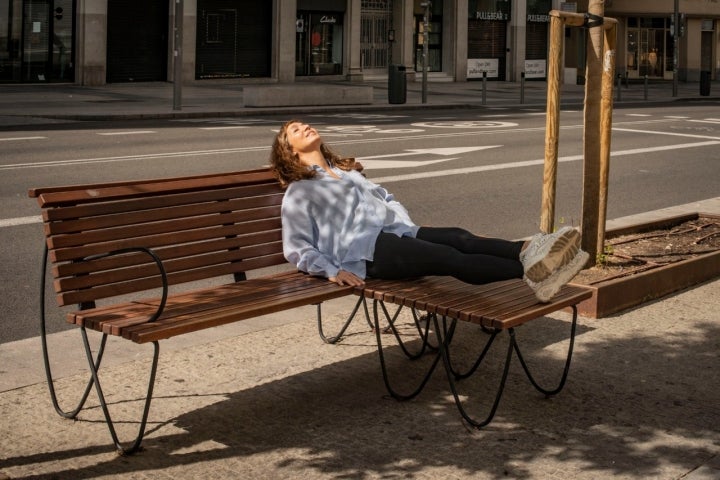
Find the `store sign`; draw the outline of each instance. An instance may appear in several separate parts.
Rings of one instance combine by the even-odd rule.
[[[320,23],[325,24],[335,24],[337,23],[337,19],[333,16],[331,16],[323,15],[320,19]]]
[[[468,0],[469,14],[469,19],[482,20],[507,21],[510,19],[511,4],[511,0]]]
[[[549,23],[550,21],[550,17],[551,16],[547,15],[528,14],[527,17],[527,22],[530,23],[534,22],[537,23]]]
[[[527,5],[527,23],[550,23],[550,18],[549,13],[552,9],[552,0],[528,0]]]
[[[483,78],[483,73],[486,72],[488,78],[495,78],[499,77],[499,61],[496,57],[492,59],[468,59],[467,70],[467,78]]]
[[[546,67],[547,61],[544,59],[540,60],[525,60],[524,65],[525,78],[546,78],[547,74]]]

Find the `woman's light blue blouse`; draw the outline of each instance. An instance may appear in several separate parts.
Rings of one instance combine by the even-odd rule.
[[[364,279],[366,275],[365,261],[373,259],[375,241],[381,231],[398,235],[415,237],[419,227],[412,222],[407,211],[387,190],[368,180],[357,171],[345,171],[333,168],[339,179],[334,178],[319,167],[313,167],[317,172],[315,178],[291,182],[286,191],[282,205],[282,232],[284,256],[300,270],[310,274],[328,277],[335,277],[339,270],[346,270]]]

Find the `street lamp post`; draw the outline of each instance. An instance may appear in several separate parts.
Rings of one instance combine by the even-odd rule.
[[[679,72],[679,53],[680,27],[679,4],[679,0],[674,0],[673,25],[672,31],[673,37],[673,75],[672,96],[677,98],[678,92],[678,86],[679,80],[678,76]]]
[[[422,98],[421,102],[424,104],[427,103],[427,86],[428,64],[429,48],[428,50],[429,38],[429,18],[431,3],[429,0],[420,4],[424,7],[423,32],[423,61],[422,70]]]
[[[173,80],[173,110],[182,110],[182,53],[183,31],[183,0],[175,0],[174,25]]]

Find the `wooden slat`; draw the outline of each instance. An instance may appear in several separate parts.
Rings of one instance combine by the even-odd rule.
[[[52,262],[71,261],[124,248],[141,247],[154,249],[163,246],[176,245],[178,237],[173,233],[159,234],[140,238],[132,238],[64,249],[51,249],[48,256]],[[235,225],[211,227],[184,232],[182,240],[187,243],[246,234],[277,230],[281,228],[281,221],[279,217],[256,221]]]
[[[152,250],[164,261],[172,259],[205,254],[215,252],[271,243],[281,242],[282,235],[280,230],[271,230],[252,234],[204,241],[176,246],[156,248]],[[55,278],[86,274],[148,263],[148,256],[143,253],[132,253],[126,255],[107,257],[95,260],[54,265],[52,272]]]
[[[38,187],[30,188],[28,192],[29,198],[35,198],[44,193],[50,193],[62,191],[77,190],[84,190],[88,188],[99,188],[140,184],[149,183],[153,183],[174,182],[180,180],[188,180],[216,178],[235,176],[241,174],[258,173],[267,172],[272,177],[270,170],[267,166],[259,168],[236,172],[230,172],[216,173],[178,177],[174,177],[147,179],[119,181],[115,182],[100,183],[88,185],[82,184],[48,187]]]
[[[236,212],[197,216],[187,216],[183,218],[175,218],[171,220],[158,221],[103,229],[82,231],[78,234],[54,235],[48,238],[48,246],[52,249],[58,249],[111,241],[136,238],[167,233],[172,233],[177,240],[173,243],[183,243],[182,235],[193,230],[216,226],[221,226],[277,218],[280,214],[280,206],[273,206]]]
[[[157,307],[158,300],[151,300],[144,303],[133,302],[111,307],[75,312],[67,315],[70,322],[113,335],[119,335],[139,343],[144,343],[227,323],[326,300],[349,294],[353,287],[341,287],[329,281],[294,272],[281,274],[275,277],[255,279],[178,295],[169,299],[163,316],[156,323],[146,323]]]
[[[162,262],[167,274],[173,274],[178,272],[194,270],[200,268],[236,262],[247,261],[254,258],[277,254],[282,254],[282,241],[272,244],[256,245],[252,247],[221,251],[197,256],[190,256]],[[154,262],[146,263],[145,264],[114,270],[101,271],[88,275],[74,276],[55,280],[54,284],[56,292],[65,292],[75,290],[82,290],[109,284],[125,282],[159,275],[158,266]]]
[[[62,212],[63,221],[46,218],[45,229],[46,235],[57,235],[131,225],[149,223],[157,221],[255,209],[266,207],[279,207],[282,202],[282,194],[275,194],[240,198],[224,197],[221,201],[202,198],[193,198],[194,202],[170,203],[167,197],[152,198],[132,201],[121,210],[117,203],[93,205],[95,209],[90,209],[90,204],[75,208],[71,207],[48,211],[47,217],[51,217],[50,212]],[[114,213],[103,213],[108,209],[99,207],[113,206]],[[162,202],[148,202],[151,200],[165,200]],[[72,212],[72,210],[85,210],[85,212]],[[204,192],[198,192],[192,195],[196,196]],[[270,212],[275,210],[269,209],[263,211]]]
[[[39,189],[31,190],[30,194],[37,196],[39,205],[44,208],[112,200],[119,200],[123,199],[174,193],[180,193],[219,187],[226,185],[246,185],[269,182],[277,182],[270,171],[262,170],[251,173],[228,174],[223,176],[199,177],[188,179],[171,179],[160,181],[155,180],[144,182],[117,184],[105,184],[78,186],[67,189]]]
[[[514,327],[533,319],[576,304],[592,295],[591,290],[572,286],[565,286],[550,303],[539,303],[530,288],[521,280],[514,280],[483,285],[470,285],[449,277],[428,277],[423,279],[390,281],[379,280],[369,280],[364,290],[356,289],[355,293],[366,297],[413,308],[495,328],[505,329]]]
[[[65,293],[61,292],[56,295],[57,304],[62,306],[82,303],[161,287],[160,276],[134,280],[130,282],[117,283],[84,290],[76,290]],[[282,254],[276,254],[241,262],[200,268],[189,271],[177,272],[168,275],[168,283],[172,285],[228,275],[239,272],[244,272],[255,269],[287,263]]]

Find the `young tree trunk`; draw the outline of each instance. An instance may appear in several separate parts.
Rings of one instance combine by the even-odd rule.
[[[588,33],[584,115],[584,129],[583,150],[584,154],[583,187],[582,218],[581,222],[582,234],[582,249],[588,252],[591,265],[595,264],[598,254],[602,252],[603,245],[598,246],[599,233],[601,229],[599,225],[600,197],[600,154],[601,102],[602,83],[603,29],[602,24],[588,29]],[[596,17],[602,18],[604,14],[604,0],[590,0],[588,10],[591,22],[595,21]]]

